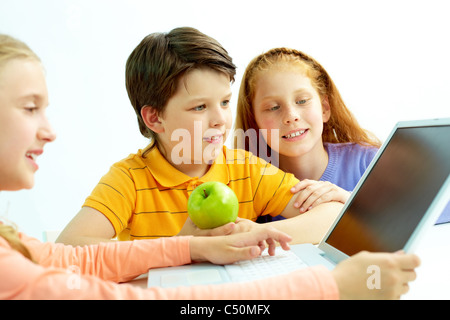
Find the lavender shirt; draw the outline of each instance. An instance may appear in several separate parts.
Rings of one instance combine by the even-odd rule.
[[[378,148],[371,146],[364,146],[354,143],[324,143],[325,150],[327,151],[329,158],[327,167],[319,181],[328,181],[348,191],[353,191],[362,176],[377,152]],[[261,223],[279,220],[283,220],[285,218],[281,216],[272,217],[268,215],[258,217],[257,222]]]
[[[348,191],[353,191],[353,190],[360,179],[371,162],[378,150],[379,149],[371,146],[364,146],[354,143],[341,143],[337,144],[327,143],[323,143],[329,157],[328,166],[319,181],[328,181]]]

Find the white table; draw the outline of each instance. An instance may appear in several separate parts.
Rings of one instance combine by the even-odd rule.
[[[415,252],[421,259],[421,266],[416,269],[417,277],[415,281],[410,283],[410,291],[401,298],[405,300],[426,300],[428,299],[437,300],[441,299],[450,300],[450,223],[436,225],[430,228],[421,240]],[[146,275],[128,283],[145,288],[147,283]]]
[[[450,223],[445,224],[437,225],[430,228],[421,240],[415,252],[421,259],[421,266],[416,269],[417,274],[417,278],[414,282],[410,283],[410,291],[401,298],[405,300],[419,299],[423,300],[434,299],[450,299]]]

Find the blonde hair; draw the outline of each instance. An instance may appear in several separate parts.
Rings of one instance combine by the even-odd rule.
[[[40,59],[26,44],[21,41],[14,38],[8,35],[0,34],[0,67],[6,64],[9,60],[16,59],[32,59],[40,61]]]
[[[39,57],[24,43],[8,35],[0,34],[0,73],[1,69],[5,64],[14,59],[32,59],[38,61],[40,61]],[[4,224],[0,221],[0,237],[4,238],[14,250],[16,250],[31,260],[31,255],[29,251],[22,242],[19,237],[19,235],[15,227],[8,225]]]
[[[9,244],[11,248],[19,252],[27,258],[31,260],[32,260],[32,257],[29,251],[19,238],[19,235],[16,228],[10,225],[7,225],[0,222],[0,237],[4,238]]]
[[[253,105],[253,101],[257,79],[262,71],[266,71],[278,64],[283,63],[301,67],[307,77],[309,77],[313,86],[317,91],[322,101],[327,100],[329,104],[331,113],[330,118],[324,125],[322,136],[322,142],[339,143],[343,143],[350,142],[377,147],[380,147],[381,143],[372,133],[360,127],[355,117],[346,106],[337,88],[331,78],[323,67],[315,60],[311,57],[297,50],[286,48],[274,48],[254,58],[249,64],[246,69],[240,86],[235,123],[235,129],[241,129],[245,132],[249,129],[259,130],[256,123]],[[248,150],[251,148],[244,140],[244,145],[237,146]],[[270,148],[267,146],[269,153]]]

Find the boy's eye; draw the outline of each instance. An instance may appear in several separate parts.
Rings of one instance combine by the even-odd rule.
[[[302,99],[295,102],[298,104],[305,104],[307,101],[307,99]]]

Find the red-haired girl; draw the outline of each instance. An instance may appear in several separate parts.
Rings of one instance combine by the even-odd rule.
[[[296,192],[302,190],[304,197],[298,197],[297,204],[301,211],[305,211],[321,202],[336,201],[345,202],[375,155],[380,145],[379,140],[370,133],[362,128],[344,103],[336,86],[324,68],[314,59],[299,51],[286,48],[275,48],[254,58],[247,67],[242,80],[239,94],[235,127],[244,131],[257,130],[265,139],[253,139],[249,142],[236,146],[248,150],[259,150],[258,156],[263,157],[266,153],[272,160],[278,156],[279,168],[284,171],[292,173],[302,181],[291,191]]]

